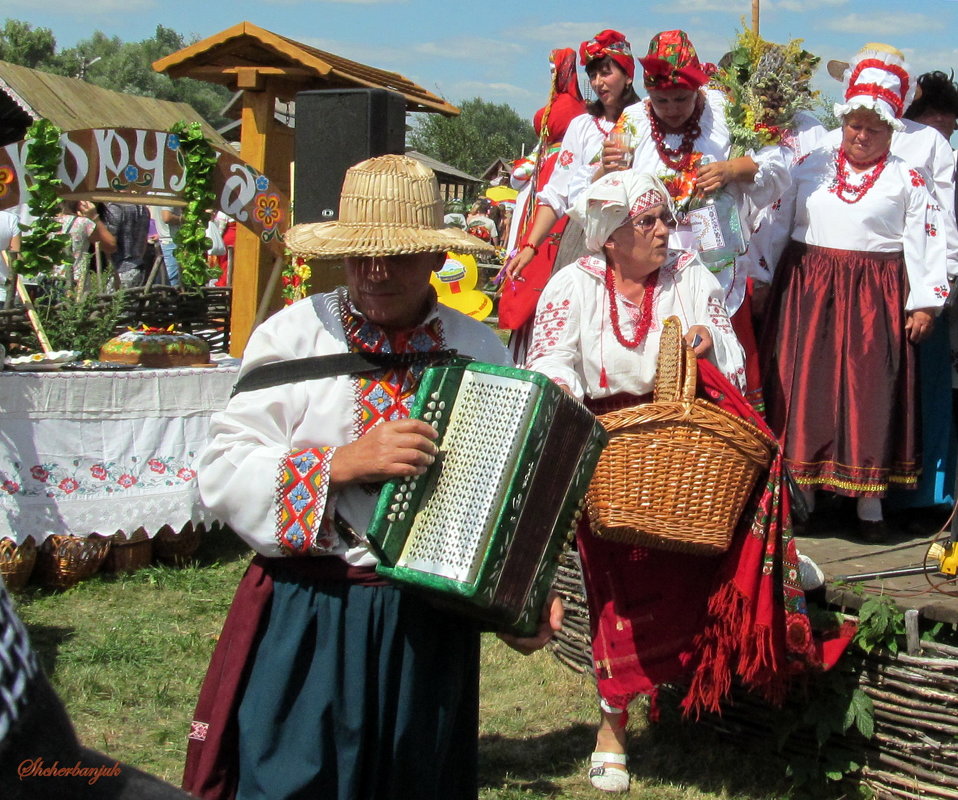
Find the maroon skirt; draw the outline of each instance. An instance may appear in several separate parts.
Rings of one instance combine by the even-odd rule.
[[[824,489],[852,497],[882,497],[890,486],[913,489],[920,472],[920,425],[917,372],[918,349],[907,340],[905,304],[909,289],[903,255],[850,251],[819,247],[791,241],[776,270],[760,348],[767,421],[772,429],[783,441],[785,460],[798,484],[806,489]]]

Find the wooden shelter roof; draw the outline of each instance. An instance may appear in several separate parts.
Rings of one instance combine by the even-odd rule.
[[[201,122],[206,138],[215,146],[228,147],[228,143],[187,103],[162,100],[123,93],[103,88],[79,79],[61,76],[0,61],[0,146],[23,138],[26,128],[36,119],[45,118],[64,131],[92,128],[139,128],[167,130],[178,121]]]
[[[274,33],[245,21],[154,62],[154,69],[174,77],[188,77],[221,84],[233,89],[258,88],[254,81],[268,75],[271,79],[279,96],[290,100],[298,92],[310,89],[363,88],[385,88],[406,97],[408,111],[436,112],[451,116],[458,115],[459,109],[398,73],[379,69],[320,50]]]

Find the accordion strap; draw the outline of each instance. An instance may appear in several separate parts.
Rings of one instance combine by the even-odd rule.
[[[436,351],[404,353],[353,352],[285,360],[262,365],[254,368],[241,377],[233,387],[231,397],[242,392],[309,380],[374,371],[378,369],[403,368],[421,365],[431,365],[457,360],[467,360],[454,349]]]

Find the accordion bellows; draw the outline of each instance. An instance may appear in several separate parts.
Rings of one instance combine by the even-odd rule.
[[[610,436],[610,440],[599,461],[586,500],[590,523],[597,536],[634,545],[709,555],[719,554],[728,548],[742,512],[760,474],[769,467],[776,443],[754,425],[696,396],[696,357],[683,340],[681,324],[675,316],[664,321],[653,401],[598,416]]]
[[[607,435],[592,413],[544,376],[530,371],[473,362],[426,369],[410,415],[428,422],[438,431],[440,455],[425,476],[388,482],[383,489],[368,534],[382,561],[376,571],[397,583],[430,592],[436,601],[478,618],[497,629],[524,635],[534,633],[563,546],[570,538],[581,515],[581,503]]]

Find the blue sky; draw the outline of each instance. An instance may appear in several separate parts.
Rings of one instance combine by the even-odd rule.
[[[204,2],[200,0],[2,0],[2,15],[52,29],[60,47],[68,47],[98,30],[131,42],[151,36],[158,22],[187,36],[207,37],[244,20],[302,42],[380,68],[396,71],[455,103],[477,96],[491,102],[509,104],[526,118],[545,102],[548,90],[547,53],[554,47],[572,47],[605,27],[617,28],[628,36],[637,55],[644,55],[654,32],[680,27],[687,31],[703,59],[717,61],[751,13],[751,0],[632,0],[525,2],[468,2],[464,0],[273,0]],[[839,85],[825,74],[824,61],[848,57],[867,41],[883,41],[903,49],[914,71],[958,68],[958,3],[954,0],[761,0],[761,32],[765,38],[779,42],[795,37],[804,39],[806,48],[823,58],[814,85],[835,96]]]

